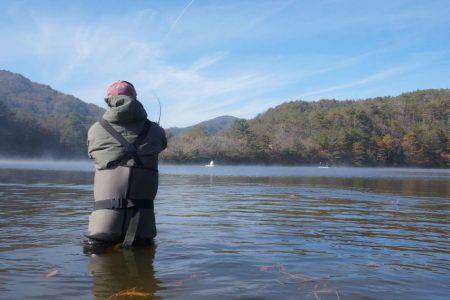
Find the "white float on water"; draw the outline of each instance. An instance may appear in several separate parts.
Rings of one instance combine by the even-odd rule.
[[[214,167],[215,165],[214,166],[214,162],[212,159],[209,164],[205,165],[205,167]]]
[[[326,164],[322,164],[322,163],[321,161],[318,167],[319,168],[327,168],[328,169],[329,168],[328,164],[324,163]]]

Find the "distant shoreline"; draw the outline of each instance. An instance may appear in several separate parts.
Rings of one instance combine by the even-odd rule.
[[[5,169],[9,167],[13,168],[26,169],[28,165],[30,169],[39,168],[39,167],[50,170],[55,170],[52,168],[46,168],[46,166],[56,166],[59,168],[57,169],[74,171],[78,170],[82,171],[90,169],[94,170],[94,161],[87,159],[49,159],[48,157],[42,158],[22,158],[20,159],[16,157],[12,158],[0,157],[0,169]],[[237,163],[223,162],[215,160],[215,168],[226,167],[281,167],[304,168],[319,168],[318,164],[305,165],[305,164],[299,165],[276,163],[255,163]],[[442,167],[420,167],[408,165],[398,166],[362,166],[340,165],[328,165],[330,169],[340,169],[349,168],[358,169],[387,169],[394,170],[399,169],[406,170],[410,169],[427,170],[446,170],[450,172],[450,168]],[[210,161],[194,162],[177,162],[161,160],[159,164],[162,166],[178,166],[201,167],[205,166]],[[69,167],[64,169],[63,166]]]

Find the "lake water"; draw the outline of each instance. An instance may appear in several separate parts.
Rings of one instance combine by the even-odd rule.
[[[311,167],[218,166],[212,169],[199,166],[160,166],[160,189],[155,201],[158,235],[154,246],[124,252],[119,246],[96,254],[83,251],[84,237],[93,202],[92,190],[93,166],[86,162],[2,162],[0,168],[0,299],[106,299],[119,299],[120,292],[126,291],[137,298],[176,299],[399,299],[447,299],[450,294],[450,170],[336,168],[322,169]]]

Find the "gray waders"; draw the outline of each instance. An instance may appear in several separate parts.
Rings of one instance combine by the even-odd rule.
[[[112,135],[127,151],[118,161],[119,162],[126,158],[133,158],[136,163],[137,167],[126,167],[118,165],[109,169],[95,171],[94,186],[94,209],[89,218],[88,237],[94,240],[105,242],[118,242],[123,240],[123,247],[132,247],[137,238],[144,241],[153,239],[156,235],[156,231],[153,201],[157,193],[158,181],[158,170],[144,168],[140,158],[137,153],[137,148],[147,135],[152,122],[146,120],[143,128],[134,143],[130,143],[122,136],[105,120],[101,118],[100,123],[106,131]]]

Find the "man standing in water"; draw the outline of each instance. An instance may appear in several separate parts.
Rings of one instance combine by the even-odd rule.
[[[94,209],[89,219],[88,237],[95,241],[111,243],[123,242],[124,247],[131,247],[136,241],[145,242],[151,242],[156,235],[156,230],[153,203],[158,187],[158,154],[166,148],[167,144],[164,130],[157,124],[148,120],[146,111],[138,100],[134,86],[130,83],[125,81],[118,81],[109,86],[105,100],[108,107],[101,120],[92,125],[88,133],[88,149],[89,157],[95,160],[94,196],[95,200]]]

